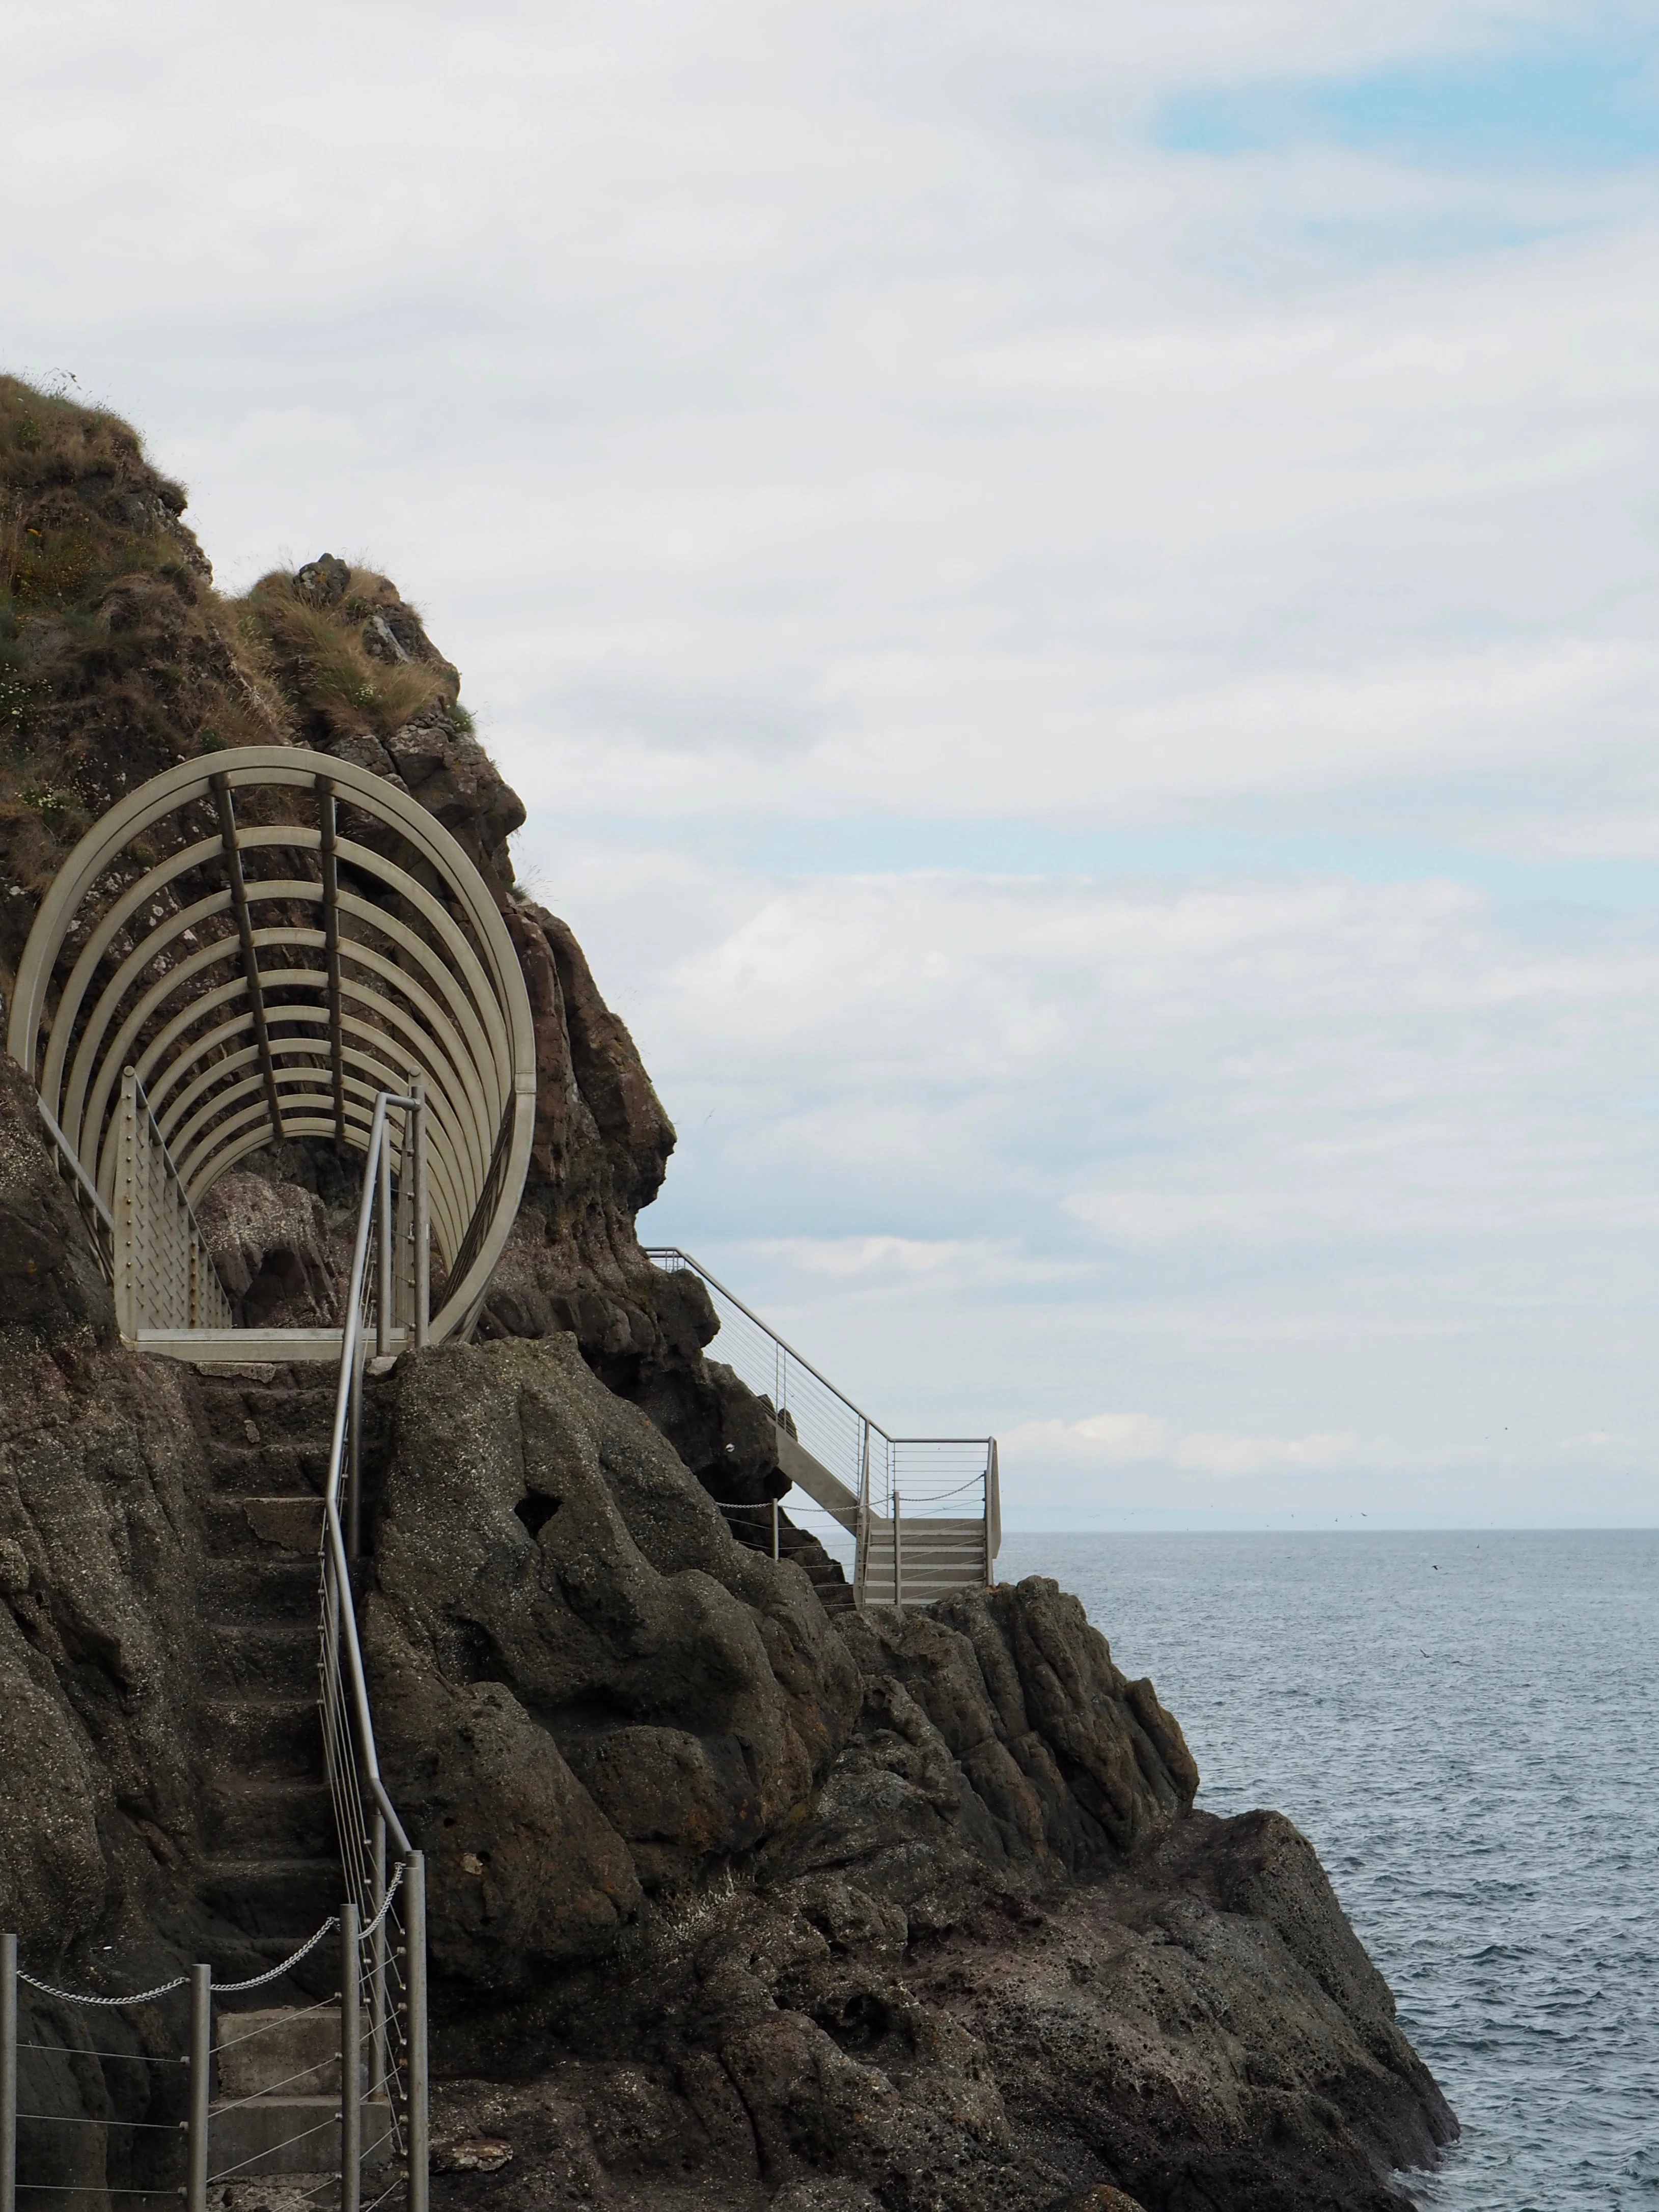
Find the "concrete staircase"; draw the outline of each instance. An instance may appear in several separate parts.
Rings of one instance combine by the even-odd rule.
[[[907,1607],[925,1606],[962,1589],[984,1589],[991,1579],[984,1518],[918,1517],[901,1520],[897,1540],[902,1568],[903,1601]],[[893,1522],[872,1516],[866,1543],[866,1597],[870,1605],[890,1605],[894,1601],[895,1540]]]
[[[842,1567],[811,1532],[799,1526],[781,1506],[779,1513],[778,1538],[780,1557],[794,1562],[805,1572],[825,1610],[832,1613],[855,1609],[855,1594]],[[770,1557],[772,1533],[769,1512],[759,1506],[726,1514],[726,1524],[733,1537],[746,1547]]]
[[[321,1502],[337,1377],[329,1367],[250,1364],[199,1374],[196,1389],[213,1481],[206,1506],[209,1562],[202,1595],[204,1656],[202,1711],[208,1773],[204,1808],[203,1902],[249,1939],[251,1949],[273,1960],[295,1948],[339,1905],[342,1881],[325,1771],[318,1707],[317,1632]]]
[[[275,1963],[295,1949],[340,1907],[343,1878],[325,1769],[318,1700],[319,1551],[337,1371],[324,1364],[246,1363],[199,1370],[194,1387],[213,1480],[206,1506],[209,1562],[202,1597],[204,1655],[202,1709],[208,1771],[204,1807],[203,1903],[239,1931],[250,1954]],[[271,2176],[337,2175],[340,2158],[340,2014],[330,1999],[340,1988],[339,1938],[331,1934],[290,1978],[216,2009],[216,2094],[210,2131],[212,2172],[245,2181]],[[363,2106],[363,2143],[391,2153],[390,2106],[371,2096]],[[286,1992],[309,2002],[272,2004]]]

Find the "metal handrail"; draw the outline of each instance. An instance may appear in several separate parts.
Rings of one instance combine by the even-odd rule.
[[[343,2006],[349,2008],[349,2026],[343,2025],[342,2212],[358,2212],[362,2154],[357,1975],[364,1953],[368,1958],[369,2081],[377,2088],[404,2085],[403,2121],[392,2123],[407,2159],[410,2212],[426,2212],[428,2147],[423,1865],[382,1778],[352,1588],[351,1570],[361,1515],[362,1398],[370,1315],[370,1243],[376,1254],[373,1318],[377,1343],[384,1349],[395,1279],[391,1230],[390,1114],[405,1117],[399,1155],[399,1214],[419,1245],[427,1235],[425,1085],[417,1073],[404,1092],[385,1090],[375,1094],[341,1335],[341,1351],[325,1487],[319,1594],[319,1684],[325,1759],[348,1895],[342,1906]],[[414,1310],[407,1340],[423,1346],[428,1339],[428,1285],[423,1256],[417,1251],[413,1271]],[[392,1942],[392,1906],[400,1874],[388,1881],[388,1842],[410,1875],[401,1949]],[[400,1972],[407,2005],[400,2028],[392,1984]]]
[[[337,1616],[325,1626],[343,1632],[363,1779],[400,1852],[407,1854],[413,1846],[382,1783],[350,1585],[349,1561],[340,1508],[346,1469],[348,1437],[356,1441],[354,1401],[362,1396],[361,1365],[364,1349],[363,1304],[370,1234],[379,1196],[381,1158],[387,1142],[387,1111],[420,1112],[423,1104],[418,1095],[377,1094],[368,1149],[351,1273],[343,1317],[341,1355],[325,1493],[325,1544],[333,1571],[339,1599]],[[382,1305],[389,1294],[390,1280],[383,1280],[379,1290]],[[362,1469],[354,1463],[350,1472],[355,1492]]]
[[[990,1581],[1002,1537],[997,1439],[994,1437],[895,1437],[869,1416],[703,1265],[679,1247],[645,1247],[645,1256],[655,1264],[692,1271],[769,1345],[777,1366],[779,1451],[782,1469],[854,1537],[854,1581],[855,1601],[861,1608],[872,1591],[872,1552],[890,1547],[895,1603],[901,1601],[904,1587],[902,1521],[913,1529],[931,1521],[945,1527],[936,1509],[950,1500],[977,1491],[980,1511],[966,1519],[983,1528],[983,1573]],[[838,1472],[825,1463],[823,1437],[806,1443],[788,1398],[791,1364],[815,1383],[842,1413],[851,1417],[854,1432],[833,1439],[829,1458],[849,1451],[854,1459]],[[919,1468],[913,1454],[971,1450],[979,1462],[973,1468]],[[878,1510],[873,1459],[880,1463],[880,1492],[888,1512]],[[744,1366],[744,1340],[736,1334],[738,1365]],[[884,1585],[888,1571],[883,1565],[878,1577]],[[756,1389],[752,1370],[743,1379]]]
[[[119,1327],[136,1337],[143,1327],[147,1304],[140,1291],[141,1275],[148,1286],[152,1249],[139,1231],[141,1205],[142,1176],[138,1172],[136,1148],[139,1142],[159,1158],[163,1184],[178,1212],[170,1217],[173,1233],[167,1263],[176,1269],[182,1262],[188,1326],[198,1326],[197,1262],[205,1268],[205,1300],[216,1320],[230,1326],[234,1310],[178,1164],[157,1121],[143,1082],[134,1066],[128,1065],[121,1075],[121,1117],[131,1135],[135,1149],[131,1155],[122,1146],[115,1176],[116,1208],[111,1211],[111,1273]],[[62,1146],[67,1139],[42,1103],[42,1111]],[[150,1325],[166,1326],[163,1315],[149,1310]],[[82,1182],[90,1182],[82,1165],[79,1170]],[[106,1210],[100,1195],[100,1218]]]
[[[664,1260],[678,1261],[714,1287],[769,1337],[872,1431],[890,1442],[894,1441],[886,1431],[817,1369],[767,1322],[700,1262],[680,1248],[643,1248],[645,1258],[653,1262]],[[927,1439],[924,1441],[976,1441],[980,1439]]]
[[[95,1186],[42,1097],[36,1093],[36,1102],[39,1111],[64,1161],[106,1229],[112,1238],[116,1226],[113,1213]]]

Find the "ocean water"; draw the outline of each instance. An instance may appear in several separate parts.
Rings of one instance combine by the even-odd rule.
[[[998,1566],[1002,1579],[1049,1573],[1079,1596],[1128,1674],[1149,1674],[1182,1725],[1204,1776],[1199,1804],[1223,1814],[1264,1805],[1285,1812],[1314,1843],[1352,1923],[1395,1992],[1402,2026],[1439,2081],[1464,2129],[1437,2173],[1410,2179],[1413,2200],[1435,2212],[1617,2212],[1659,2206],[1659,1795],[1655,1720],[1659,1532],[1009,1535]]]

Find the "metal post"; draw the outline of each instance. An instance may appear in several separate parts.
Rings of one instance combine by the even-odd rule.
[[[372,2099],[390,2094],[388,2080],[388,1927],[385,1908],[386,1895],[386,1827],[384,1815],[377,1811],[372,1818],[371,1838],[374,1909],[376,1923],[370,1947],[370,2012],[373,2062],[369,2091]]]
[[[137,1288],[137,1245],[136,1072],[129,1067],[123,1072],[121,1086],[120,1130],[114,1200],[115,1229],[114,1237],[115,1299],[119,1334],[130,1340],[136,1338],[138,1324]]]
[[[349,1431],[349,1463],[346,1472],[345,1524],[343,1534],[348,1559],[355,1560],[361,1555],[362,1515],[362,1427],[363,1390],[363,1357],[361,1349],[353,1362],[348,1414]]]
[[[870,1425],[866,1419],[862,1424],[862,1434],[859,1501],[855,1536],[854,1594],[855,1608],[861,1613],[865,1610],[870,1530]]]
[[[341,1905],[341,2212],[361,2212],[362,2120],[359,1917],[357,1906],[348,1900]]]
[[[415,1342],[417,1348],[426,1348],[429,1340],[430,1300],[430,1221],[428,1167],[426,1094],[423,1074],[417,1073],[410,1079],[410,1091],[416,1103],[413,1116],[415,1161]]]
[[[404,1893],[406,1960],[408,2106],[407,2113],[407,2212],[428,2212],[429,2127],[428,2096],[428,2068],[427,1994],[426,1901],[423,1853],[411,1852],[406,1863]]]
[[[0,2212],[15,2212],[18,2010],[17,2006],[17,1936],[13,1933],[0,1934]]]
[[[901,1504],[899,1493],[896,1486],[893,1492],[893,1601],[896,1607],[902,1607],[902,1563]]]
[[[393,1261],[394,1280],[392,1320],[405,1330],[405,1342],[412,1341],[414,1297],[414,1195],[412,1109],[404,1109],[397,1167],[397,1184],[393,1236]]]
[[[779,1504],[775,1498],[771,1500],[771,1557],[775,1563],[780,1558]]]
[[[376,1353],[383,1358],[388,1351],[392,1287],[392,1231],[391,1167],[389,1131],[384,1118],[380,1127],[378,1161],[378,1204]]]
[[[191,1968],[189,2080],[188,2157],[186,2212],[206,2212],[209,2172],[209,2141],[211,2095],[212,2039],[211,2032],[211,1966],[198,1963]]]

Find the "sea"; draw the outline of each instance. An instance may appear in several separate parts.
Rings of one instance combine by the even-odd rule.
[[[1199,1804],[1219,1814],[1276,1807],[1312,1840],[1352,1923],[1395,1992],[1401,2025],[1440,2082],[1463,2128],[1437,2172],[1404,2178],[1424,2212],[1614,2212],[1659,2206],[1659,1777],[1656,1777],[1656,1607],[1659,1606],[1659,1532],[1006,1534],[999,1578],[1046,1573],[1078,1595],[1127,1674],[1148,1674],[1182,1726],[1203,1775]]]

